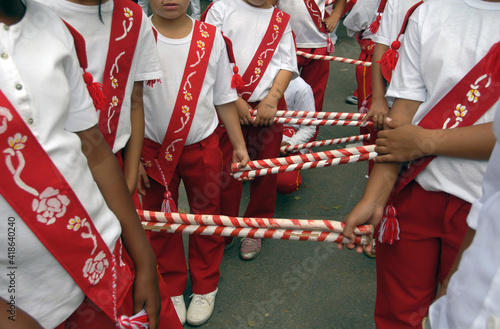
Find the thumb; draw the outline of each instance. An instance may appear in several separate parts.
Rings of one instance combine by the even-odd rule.
[[[388,127],[394,129],[399,127],[403,125],[402,124],[401,122],[397,120],[393,120],[392,118],[388,117],[386,117],[386,123]]]

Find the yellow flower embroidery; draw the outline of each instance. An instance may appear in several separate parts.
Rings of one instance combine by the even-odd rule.
[[[259,66],[262,66],[264,63],[265,62],[261,59],[259,59],[257,63]]]
[[[115,96],[113,96],[112,99],[112,104],[113,106],[117,106],[118,104],[118,98]]]
[[[112,78],[111,81],[112,86],[113,88],[117,88],[118,86],[118,80],[116,78]]]
[[[205,47],[205,43],[203,41],[199,40],[198,42],[197,40],[197,46],[200,48],[204,48]]]
[[[274,24],[273,28],[275,32],[278,32],[279,30],[279,26],[275,25]]]
[[[186,105],[182,106],[182,112],[185,114],[189,112],[190,110],[191,109],[187,106]]]
[[[282,22],[282,18],[281,17],[277,17],[276,20],[279,24],[280,23]]]
[[[172,161],[173,158],[171,154],[167,152],[165,155],[165,159],[168,161]]]
[[[71,230],[78,231],[85,221],[85,219],[80,219],[80,217],[76,216],[74,216],[76,217],[69,220],[69,224],[67,226],[68,229]]]
[[[477,103],[478,99],[481,95],[479,91],[479,90],[473,88],[467,93],[468,101],[470,102]]]
[[[152,167],[152,162],[149,160],[148,160],[144,162],[144,165],[148,167]]]
[[[124,14],[127,18],[131,18],[133,17],[133,13],[130,9],[126,7],[125,9],[124,7]]]
[[[255,67],[255,73],[256,75],[260,75],[261,71],[261,69],[257,67],[256,69]]]
[[[16,150],[19,150],[24,148],[25,147],[24,143],[26,142],[27,138],[27,136],[23,136],[19,133],[17,133],[13,136],[15,137],[9,137],[8,139],[8,143],[10,147]]]
[[[207,38],[209,37],[209,33],[206,31],[202,31],[201,34],[202,37]]]
[[[464,106],[460,104],[459,103],[456,107],[456,111],[455,109],[454,113],[456,115],[457,119],[460,118],[460,119],[464,117],[467,113],[468,112],[465,106]]]
[[[192,94],[188,92],[184,92],[185,95],[184,96],[185,100],[190,101],[191,101],[193,97],[192,98]]]

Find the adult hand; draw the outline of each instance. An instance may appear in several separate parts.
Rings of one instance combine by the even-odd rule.
[[[372,118],[373,124],[373,128],[376,130],[382,130],[384,126],[385,120],[389,112],[389,108],[387,102],[383,100],[378,102],[373,101],[371,105],[370,109],[367,114],[363,119],[363,122],[367,122],[371,118]]]

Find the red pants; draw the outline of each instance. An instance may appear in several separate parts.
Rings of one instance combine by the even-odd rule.
[[[299,171],[291,171],[287,172],[279,173],[277,179],[277,192],[284,195],[286,194],[290,194],[298,190],[302,183],[302,179]]]
[[[222,165],[222,160],[216,135],[212,135],[201,142],[185,146],[169,187],[173,199],[177,206],[178,202],[180,179],[184,183],[190,207],[190,212],[197,214],[220,214],[220,181]],[[188,259],[193,290],[197,294],[206,294],[214,291],[217,287],[220,275],[219,268],[224,250],[224,237],[192,235],[189,238],[189,250]],[[182,235],[178,233],[163,233],[151,232],[149,235],[151,244],[157,256],[159,270],[172,296],[178,296],[183,294],[186,286],[187,276],[187,270]],[[143,209],[160,211],[165,190],[164,186],[150,178],[151,186],[143,197]]]
[[[435,297],[438,285],[447,275],[455,258],[467,230],[466,218],[470,209],[471,204],[445,192],[427,192],[417,183],[413,181],[397,196],[394,202],[400,227],[400,240],[391,245],[384,243],[377,243],[377,293],[375,309],[375,320],[378,329],[390,329],[421,328],[422,318],[427,315],[428,308]]]
[[[221,185],[222,186],[221,203],[221,214],[231,216],[238,216],[239,212],[242,190],[242,183],[234,179],[230,175],[233,149],[224,127],[219,127],[216,131],[219,138],[219,144],[223,155],[224,169]],[[262,127],[242,126],[243,135],[246,141],[247,149],[251,160],[272,158],[279,157],[279,153],[282,137],[282,124],[274,124],[270,126]],[[246,217],[259,217],[270,218],[274,216],[276,197],[277,179],[277,175],[268,175],[257,177],[250,182],[250,200],[244,215]]]
[[[324,96],[329,76],[329,67],[330,69],[329,61],[309,59],[298,55],[297,59],[300,75],[312,88],[315,100],[315,108],[317,112],[321,112],[323,108]],[[308,53],[311,53],[317,55],[330,55],[327,51],[327,46],[322,48],[299,48],[298,50]]]

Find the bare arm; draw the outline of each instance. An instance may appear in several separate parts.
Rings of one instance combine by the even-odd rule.
[[[253,125],[258,126],[270,125],[272,124],[277,111],[277,106],[279,102],[283,96],[286,89],[294,73],[286,70],[280,70],[276,76],[270,91],[266,97],[257,105],[257,115]]]
[[[150,323],[150,328],[157,328],[161,303],[156,271],[156,258],[142,227],[125,181],[117,161],[98,129],[95,125],[93,128],[77,133],[82,142],[82,151],[86,155],[91,172],[108,206],[114,213],[120,222],[122,229],[122,237],[123,243],[134,263],[136,270],[136,275],[134,283],[134,313],[138,312],[144,308],[147,312]]]
[[[365,122],[373,117],[374,128],[378,130],[382,130],[386,117],[390,110],[385,97],[386,89],[386,81],[381,72],[380,65],[376,62],[381,59],[382,55],[390,48],[385,45],[377,43],[375,46],[372,61],[372,103],[369,111],[363,121]]]
[[[11,305],[7,301],[0,297],[1,310],[0,323],[0,328],[5,329],[43,329],[41,325],[27,313],[21,309],[17,305],[15,308],[11,308]]]
[[[143,102],[143,81],[134,82],[131,103],[131,135],[124,150],[125,155],[124,158],[124,174],[129,192],[133,194],[137,185],[139,164],[143,142],[145,126]]]
[[[377,163],[374,167],[371,173],[362,197],[355,207],[344,219],[345,224],[344,235],[352,240],[354,239],[353,231],[355,227],[364,224],[378,225],[382,217],[384,209],[397,178],[400,166],[400,162],[393,162],[389,163]],[[391,111],[391,116],[404,123],[410,125],[413,117],[421,103],[419,102],[401,99],[397,99]],[[362,247],[357,245],[356,250],[362,253]],[[351,249],[355,247],[353,243],[346,246]],[[368,244],[367,249],[369,252],[372,244]],[[339,250],[344,246],[338,243]]]

